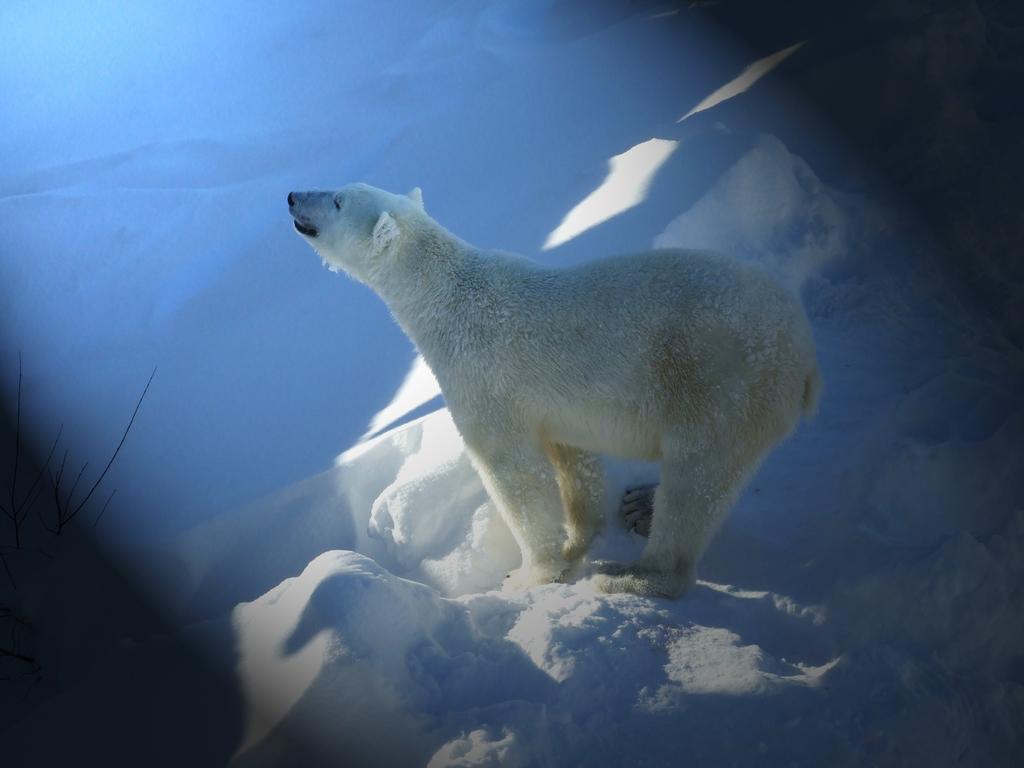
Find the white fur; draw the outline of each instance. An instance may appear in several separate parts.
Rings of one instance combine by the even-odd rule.
[[[509,583],[528,584],[561,579],[582,556],[600,525],[601,475],[595,452],[663,462],[650,538],[639,562],[629,565],[599,565],[598,585],[606,590],[675,597],[693,583],[697,561],[739,492],[767,453],[815,409],[821,386],[810,329],[798,301],[759,269],[714,254],[684,250],[660,250],[607,258],[567,269],[546,268],[520,256],[479,250],[452,235],[427,215],[418,190],[405,197],[355,183],[335,193],[298,193],[290,210],[299,222],[317,227],[317,236],[306,238],[326,263],[368,284],[380,295],[436,374],[453,417],[488,492],[500,509],[522,550],[523,565]]]

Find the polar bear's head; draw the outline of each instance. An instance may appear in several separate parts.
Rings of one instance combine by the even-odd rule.
[[[421,192],[418,187],[407,195],[397,195],[357,182],[332,192],[323,191],[291,192],[288,196],[289,211],[293,217],[295,230],[307,240],[332,271],[341,270],[368,283],[374,266],[384,261],[403,235],[400,223],[412,213],[424,211]]]

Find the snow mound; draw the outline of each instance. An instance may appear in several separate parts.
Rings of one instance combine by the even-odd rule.
[[[508,528],[487,496],[465,452],[462,441],[448,412],[444,410],[422,420],[418,425],[420,440],[417,450],[408,456],[395,479],[374,501],[368,525],[368,535],[381,542],[397,562],[400,573],[432,585],[448,596],[486,590],[500,585],[505,575],[520,564],[519,550]]]
[[[758,136],[753,147],[739,158],[692,207],[672,220],[654,241],[655,247],[681,247],[714,250],[742,259],[763,264],[792,286],[798,288],[809,275],[824,265],[843,256],[849,250],[847,217],[835,194],[825,187],[805,161],[791,153],[779,139],[768,134]]]
[[[430,736],[448,711],[484,708],[503,697],[534,698],[549,683],[511,643],[480,635],[464,605],[445,599],[426,586],[396,577],[367,557],[351,552],[333,551],[319,556],[297,577],[288,580],[255,601],[239,605],[232,614],[240,651],[238,667],[247,707],[246,736],[240,751],[257,765],[266,757],[272,765],[284,749],[292,755],[292,738],[300,735],[313,755],[342,755],[362,765],[424,764],[434,750],[436,737]]]
[[[246,706],[245,737],[237,759],[241,765],[260,765],[301,754],[317,762],[343,758],[367,765],[421,764],[466,766],[551,764],[553,754],[577,762],[603,761],[612,743],[622,760],[640,747],[633,733],[637,728],[663,736],[640,752],[651,759],[667,759],[676,718],[667,715],[688,711],[695,697],[763,698],[794,689],[812,692],[838,660],[817,666],[779,659],[735,631],[685,620],[677,605],[634,597],[600,595],[585,581],[572,585],[550,585],[513,596],[493,592],[446,599],[428,586],[397,577],[364,554],[333,550],[318,557],[301,572],[254,601],[238,605],[232,613],[239,657],[237,667]],[[724,593],[704,588],[696,600],[714,612]]]

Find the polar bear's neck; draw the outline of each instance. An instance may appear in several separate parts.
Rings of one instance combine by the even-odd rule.
[[[425,216],[423,221],[414,221],[403,235],[399,250],[386,272],[375,276],[373,287],[388,306],[396,320],[431,365],[452,362],[474,351],[487,341],[484,337],[493,334],[486,317],[486,309],[493,299],[493,265],[485,269],[485,263],[492,260],[490,254],[485,255],[472,246],[453,235]]]

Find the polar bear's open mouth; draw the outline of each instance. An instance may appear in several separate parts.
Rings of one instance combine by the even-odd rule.
[[[303,224],[297,219],[293,222],[296,230],[302,234],[311,237],[316,237],[318,233],[317,228]]]

